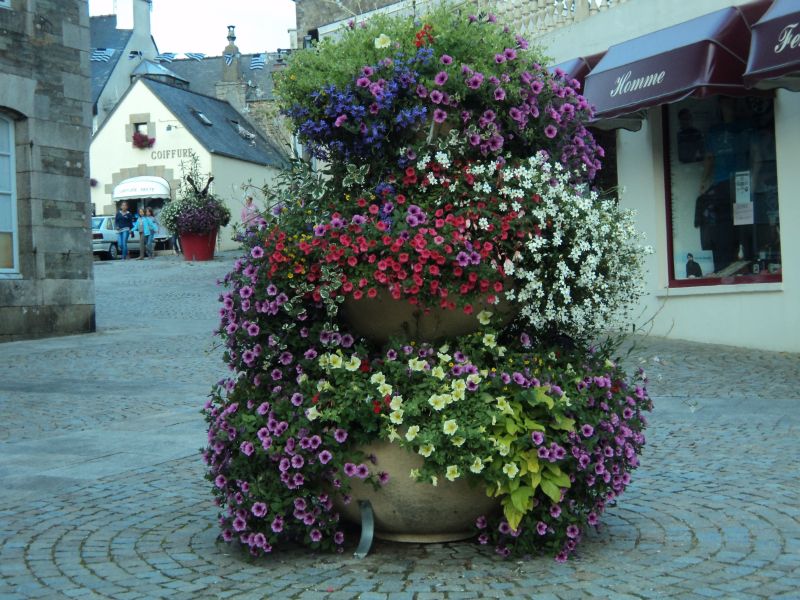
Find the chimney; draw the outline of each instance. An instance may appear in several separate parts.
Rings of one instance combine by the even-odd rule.
[[[152,0],[133,0],[133,31],[148,40],[151,36],[150,12],[152,7]]]
[[[228,33],[227,37],[228,43],[223,52],[224,57],[222,79],[223,82],[241,82],[240,69],[240,55],[239,50],[235,43],[236,38],[234,25],[228,25]]]

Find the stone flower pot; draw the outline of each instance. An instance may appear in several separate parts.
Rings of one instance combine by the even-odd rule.
[[[388,483],[376,490],[373,485],[352,479],[351,503],[345,505],[340,496],[334,496],[334,504],[343,517],[354,523],[360,523],[359,500],[369,500],[372,506],[375,522],[375,537],[383,540],[417,543],[431,543],[464,540],[475,535],[474,523],[479,516],[492,513],[499,508],[499,499],[487,497],[485,488],[477,482],[473,485],[463,476],[452,482],[440,477],[437,486],[417,481],[409,477],[409,470],[422,467],[422,457],[396,445],[386,442],[376,442],[360,449],[368,455],[374,455],[378,460],[372,471],[386,471],[390,476]]]
[[[502,300],[496,305],[491,305],[485,302],[476,302],[474,314],[466,314],[460,309],[449,310],[437,307],[424,311],[403,299],[395,300],[388,292],[381,290],[375,298],[363,298],[358,301],[349,296],[344,300],[342,313],[346,322],[354,332],[378,343],[384,343],[393,337],[408,340],[431,343],[472,333],[479,330],[481,326],[476,315],[482,310],[492,311],[505,325],[512,320],[514,314],[508,302]]]

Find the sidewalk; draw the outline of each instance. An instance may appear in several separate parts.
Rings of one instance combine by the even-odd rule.
[[[642,465],[618,505],[607,512],[601,529],[582,544],[576,557],[563,566],[546,557],[520,562],[497,559],[490,549],[468,543],[424,545],[376,543],[369,557],[291,552],[253,561],[215,540],[218,531],[210,493],[198,452],[205,440],[205,426],[199,411],[212,383],[227,373],[211,333],[217,322],[217,280],[229,270],[236,254],[227,253],[208,263],[187,263],[172,255],[145,261],[95,262],[98,333],[89,335],[0,344],[0,599],[51,598],[421,599],[452,598],[799,598],[800,583],[800,356],[655,339],[638,339],[627,364],[642,364],[649,374],[655,404]]]

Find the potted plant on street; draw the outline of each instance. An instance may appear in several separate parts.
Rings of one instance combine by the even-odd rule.
[[[228,225],[231,217],[230,211],[223,201],[209,190],[214,178],[210,174],[206,176],[205,183],[201,183],[197,156],[192,156],[188,165],[184,165],[184,173],[176,200],[166,203],[160,214],[161,222],[171,231],[179,234],[184,259],[190,261],[205,261],[213,258],[219,228]]]
[[[302,141],[329,165],[329,179],[296,167],[285,185],[267,191],[276,220],[260,219],[243,238],[244,252],[225,279],[219,331],[232,376],[216,385],[204,410],[210,431],[204,457],[220,511],[221,537],[260,555],[290,541],[341,550],[345,537],[341,516],[356,518],[352,499],[371,500],[379,533],[388,539],[458,539],[471,534],[503,555],[548,551],[563,561],[628,484],[644,443],[645,414],[651,406],[641,377],[628,375],[613,358],[613,345],[601,342],[641,292],[640,269],[646,252],[627,212],[590,186],[603,154],[585,125],[592,113],[576,84],[548,71],[526,41],[496,24],[493,15],[463,15],[442,9],[420,19],[377,18],[316,49],[297,53],[278,81],[278,94]],[[459,506],[452,496],[474,498]]]

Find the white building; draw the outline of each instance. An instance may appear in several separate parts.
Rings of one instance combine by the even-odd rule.
[[[272,180],[286,162],[285,155],[249,124],[228,102],[193,92],[182,86],[181,80],[158,74],[165,82],[154,79],[155,75],[146,75],[137,79],[94,135],[90,153],[92,200],[96,214],[114,214],[120,201],[125,200],[134,209],[140,206],[151,206],[158,212],[164,202],[174,198],[182,175],[182,163],[186,164],[192,154],[198,156],[200,172],[215,175],[212,191],[227,202],[233,217],[231,225],[220,232],[217,242],[222,250],[239,247],[231,238],[231,227],[238,219],[245,195],[242,185],[249,183],[258,188]],[[153,144],[138,148],[133,142],[135,132]]]

